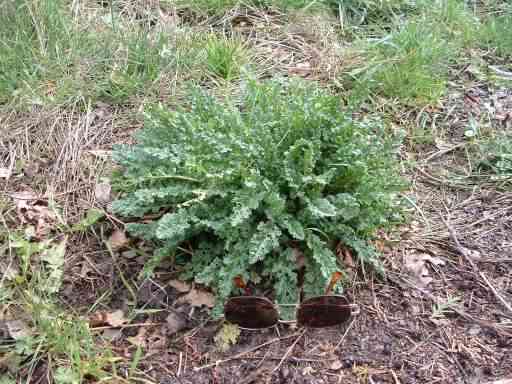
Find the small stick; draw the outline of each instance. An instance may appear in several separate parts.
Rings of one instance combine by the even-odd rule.
[[[102,326],[91,328],[89,329],[92,331],[96,331],[108,329],[114,329],[118,328],[120,329],[136,327],[146,327],[160,325],[165,324],[163,323],[136,323],[134,324],[129,324],[117,326]]]
[[[391,371],[393,378],[395,382],[395,384],[401,384],[401,383],[393,369],[391,369]]]
[[[449,148],[436,152],[428,157],[424,160],[422,160],[426,163],[431,160],[437,157],[448,153],[452,151],[465,145],[467,144],[465,143],[459,143],[461,144],[457,144]]]
[[[298,342],[306,332],[306,331],[305,327],[302,331],[291,346],[288,349],[285,354],[280,361],[273,371],[274,372],[278,371],[281,366],[291,353]]]
[[[473,271],[479,275],[484,281],[490,289],[494,295],[511,314],[512,312],[512,306],[508,303],[505,300],[497,291],[484,274],[484,273],[479,270],[475,262],[471,258],[468,253],[466,248],[462,246],[458,239],[454,229],[450,225],[448,221],[444,219],[443,215],[440,215],[442,220],[446,226],[449,232],[451,237],[455,244],[457,249],[465,258],[470,264]]]
[[[333,352],[339,348],[343,343],[348,333],[352,327],[355,321],[355,319],[351,321],[351,322],[344,333],[340,340],[337,344],[332,351]]]
[[[179,357],[179,363],[177,372],[176,376],[179,377],[181,374],[182,365],[183,357],[183,352],[180,352]]]
[[[476,265],[472,259],[469,255],[466,248],[462,246],[459,240],[458,239],[454,229],[453,229],[449,223],[449,221],[445,219],[442,215],[440,215],[441,219],[447,228],[449,232],[450,236],[455,244],[458,251],[469,263],[471,267],[474,272],[478,272],[478,269]]]
[[[297,334],[293,334],[285,337],[280,338],[276,338],[254,347],[245,351],[241,352],[236,355],[229,358],[223,360],[219,360],[213,363],[207,364],[199,367],[195,367],[192,369],[196,372],[209,368],[228,362],[234,360],[241,358],[245,355],[253,352],[268,345],[297,336]]]
[[[479,272],[480,275],[485,282],[489,287],[493,293],[503,305],[511,314],[512,312],[512,306],[508,303],[505,300],[497,291],[493,285],[492,285],[483,272]]]

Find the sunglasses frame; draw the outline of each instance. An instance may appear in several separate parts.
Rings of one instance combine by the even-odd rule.
[[[346,296],[340,295],[327,294],[310,297],[299,303],[291,304],[282,304],[273,302],[265,296],[235,296],[228,299],[224,306],[224,317],[229,321],[234,317],[229,315],[235,309],[230,309],[230,304],[235,305],[237,300],[246,302],[253,300],[255,304],[259,301],[260,305],[265,305],[265,309],[273,311],[268,313],[269,318],[265,325],[256,327],[244,327],[239,325],[240,329],[253,330],[261,330],[274,327],[279,324],[292,324],[296,323],[307,328],[323,328],[340,325],[348,321],[353,316],[360,314],[360,307],[356,304],[350,303]],[[301,321],[301,309],[309,307],[315,306],[318,311],[318,307],[324,307],[324,313],[327,307],[339,307],[348,308],[349,313],[340,320],[338,315],[338,320],[334,320],[329,322],[327,317],[322,320],[317,320],[317,325],[307,324],[307,322]],[[292,307],[296,307],[295,314],[296,320],[284,320],[280,319],[280,307]],[[308,302],[318,300],[331,300],[333,299],[340,299],[345,302],[344,304],[322,303],[314,303],[308,304]],[[236,321],[231,321],[236,325]]]

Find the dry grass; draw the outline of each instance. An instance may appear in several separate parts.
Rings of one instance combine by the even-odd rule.
[[[102,177],[108,177],[110,166],[110,151],[113,144],[129,141],[130,136],[139,124],[133,114],[124,110],[113,109],[106,105],[84,107],[78,104],[65,109],[57,108],[18,113],[12,112],[3,116],[0,121],[1,138],[0,143],[0,157],[12,163],[11,159],[15,158],[13,173],[9,179],[4,191],[6,193],[25,190],[31,190],[47,198],[55,199],[62,211],[64,219],[73,222],[94,204],[94,187]]]

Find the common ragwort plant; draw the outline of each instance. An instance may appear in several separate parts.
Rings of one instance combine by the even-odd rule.
[[[341,108],[340,99],[312,85],[297,81],[260,83],[248,81],[239,101],[220,101],[202,91],[194,91],[189,107],[174,111],[158,106],[147,111],[145,126],[138,134],[136,145],[118,147],[113,156],[122,170],[115,181],[123,196],[112,205],[116,213],[131,218],[147,217],[143,222],[134,220],[126,226],[131,234],[154,242],[158,247],[146,270],[150,272],[163,258],[172,257],[183,264],[185,277],[210,286],[216,291],[220,303],[235,289],[232,279],[240,274],[246,280],[262,280],[272,285],[278,302],[294,302],[298,296],[297,280],[298,258],[305,263],[304,289],[306,294],[321,293],[331,274],[343,267],[333,251],[338,241],[352,248],[362,263],[378,264],[376,253],[368,242],[377,228],[385,226],[394,215],[394,193],[401,184],[394,159],[394,143],[384,135],[384,127],[377,121],[354,121],[349,113]],[[182,255],[179,250],[185,241],[192,252]]]

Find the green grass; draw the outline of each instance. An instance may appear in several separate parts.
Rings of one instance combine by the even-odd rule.
[[[367,87],[373,92],[385,97],[392,99],[396,98],[405,103],[416,105],[428,104],[436,101],[444,94],[448,67],[447,58],[451,52],[445,41],[440,34],[433,30],[431,25],[427,25],[421,22],[412,21],[408,23],[385,37],[370,45],[366,55],[371,62],[358,80],[360,86]]]
[[[162,33],[150,35],[145,30],[135,30],[122,37],[120,32],[112,36],[112,45],[104,47],[104,52],[107,57],[103,62],[98,63],[93,72],[93,76],[99,74],[97,93],[101,98],[114,103],[122,103],[134,96],[153,96],[157,91],[161,80],[168,74],[173,73],[175,62],[175,51],[168,44],[168,37]],[[108,57],[113,50],[117,55]]]
[[[356,42],[360,47],[368,62],[366,67],[354,69],[353,73],[359,88],[366,88],[373,93],[408,105],[419,106],[435,103],[445,94],[450,65],[460,65],[465,59],[465,50],[475,45],[479,38],[480,24],[474,15],[458,0],[446,0],[428,8],[426,2],[418,3],[412,15],[405,21],[396,22],[391,30],[372,28],[371,35],[378,35],[369,40],[368,31],[362,30]]]
[[[496,136],[480,141],[477,145],[477,149],[475,155],[476,165],[473,176],[480,182],[484,181],[494,183],[499,189],[512,190],[512,135],[494,135]]]
[[[0,16],[0,103],[62,105],[72,104],[79,100],[100,100],[115,104],[166,98],[178,83],[176,79],[180,76],[185,80],[199,80],[206,74],[213,78],[228,80],[236,79],[244,65],[250,65],[251,57],[242,40],[210,34],[201,34],[191,37],[183,28],[172,33],[123,18],[118,6],[104,9],[92,20],[82,21],[79,16],[71,13],[64,0],[42,0],[35,2],[24,0],[10,1]],[[232,0],[200,0],[193,2],[179,1],[175,4],[208,13],[220,13],[238,5],[245,6],[318,9],[318,7],[329,8],[335,13],[341,11],[343,24],[354,28],[357,44],[364,42],[368,65],[365,71],[357,70],[359,85],[385,97],[400,100],[408,104],[422,105],[434,102],[443,95],[447,78],[447,66],[459,59],[461,51],[479,45],[493,50],[498,56],[507,57],[512,51],[512,34],[507,33],[512,24],[510,12],[487,18],[483,25],[460,0],[413,1],[409,0],[351,0],[340,3],[336,0],[250,0],[243,2]],[[370,28],[357,29],[364,24]],[[374,39],[367,44],[368,36]]]
[[[57,294],[63,279],[64,258],[66,247],[66,241],[56,239],[36,240],[31,236],[30,225],[17,232],[8,232],[0,228],[0,252],[2,256],[2,267],[9,266],[8,271],[0,281],[1,303],[0,307],[3,318],[9,322],[17,321],[17,332],[11,332],[12,342],[0,345],[0,350],[11,373],[12,378],[23,371],[27,373],[27,377],[18,376],[16,382],[21,382],[34,374],[38,365],[42,362],[47,362],[48,376],[53,377],[56,383],[82,383],[87,378],[102,379],[111,375],[109,371],[114,360],[107,348],[100,348],[97,341],[93,336],[86,321],[73,314],[63,310],[58,301]],[[2,222],[5,223],[5,217],[1,216]]]
[[[82,42],[82,36],[73,32],[72,19],[63,13],[65,7],[62,1],[31,1],[15,0],[4,3],[0,18],[0,103],[5,102],[16,95],[23,88],[36,88],[40,86],[39,81],[54,77],[56,73],[67,72],[69,67],[73,65],[77,48]]]
[[[16,0],[7,3],[7,8],[0,16],[0,103],[17,103],[50,105],[55,104],[72,104],[78,99],[106,101],[112,103],[126,103],[132,98],[157,98],[162,88],[166,88],[170,79],[175,78],[178,54],[168,32],[156,29],[151,31],[148,26],[123,20],[113,8],[105,10],[94,20],[81,22],[79,17],[73,17],[64,1],[42,0],[35,2],[23,0]]]
[[[414,12],[416,8],[416,1],[408,0],[323,0],[322,2],[327,6],[345,22],[354,27],[364,26],[369,27],[373,24],[379,25],[379,27],[393,23],[403,14]]]
[[[505,59],[512,57],[512,8],[509,12],[494,18],[490,18],[484,23],[481,34],[481,38],[482,46],[489,50],[494,52],[497,55]]]
[[[205,45],[206,57],[206,66],[208,73],[213,76],[221,78],[228,81],[238,77],[240,73],[242,66],[248,62],[248,52],[241,41],[233,38],[220,37],[214,36],[208,37]]]

